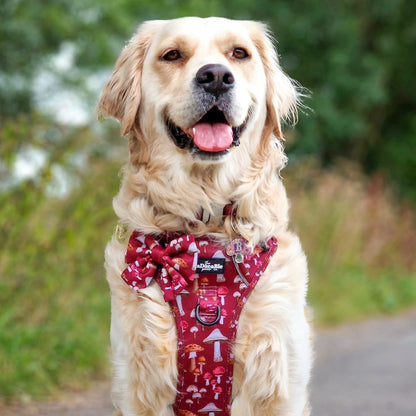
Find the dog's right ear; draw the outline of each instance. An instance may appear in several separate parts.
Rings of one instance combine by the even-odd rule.
[[[265,73],[267,82],[267,95],[266,97],[268,118],[273,126],[274,134],[284,141],[281,124],[281,120],[291,120],[296,121],[297,117],[297,108],[300,103],[301,94],[296,83],[287,76],[282,70],[278,61],[278,57],[271,34],[267,26],[263,24],[255,22],[246,22],[252,31],[252,38],[257,48],[263,63]]]
[[[117,60],[113,73],[102,91],[97,107],[97,113],[99,118],[113,117],[120,121],[121,128],[121,135],[125,135],[132,130],[140,104],[141,94],[141,77],[144,60],[148,49],[151,43],[156,26],[158,25],[156,21],[150,21],[142,24],[139,28],[136,34],[129,42]]]

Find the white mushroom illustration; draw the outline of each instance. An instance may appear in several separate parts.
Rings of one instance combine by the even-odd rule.
[[[193,242],[189,245],[188,249],[188,253],[191,254],[193,254],[193,258],[192,269],[193,270],[195,271],[197,266],[198,260],[199,251],[195,243]]]
[[[224,323],[224,317],[225,319],[228,315],[227,311],[225,310],[227,309],[221,309],[221,312],[220,325],[223,325]]]
[[[187,387],[186,391],[189,393],[194,393],[198,392],[198,387],[197,389],[196,385],[191,385]]]
[[[216,258],[225,259],[225,257],[222,251],[221,250],[217,250],[219,251],[215,252],[212,258]],[[223,274],[217,274],[217,279],[215,280],[219,283],[220,282],[225,282],[225,278]]]
[[[202,397],[201,393],[197,392],[195,392],[194,394],[193,392],[192,398],[195,399],[196,399],[197,403],[198,405],[199,403],[199,399],[202,398]]]
[[[206,253],[206,246],[210,245],[209,244],[209,242],[204,240],[203,240],[199,242],[199,245],[202,250],[203,248],[204,253]]]
[[[198,332],[198,327],[194,326],[192,327],[191,327],[190,331],[194,336],[194,340],[196,337],[196,332]]]
[[[228,338],[225,337],[218,328],[215,328],[208,337],[203,340],[204,343],[214,343],[214,356],[213,358],[214,362],[219,362],[223,361],[223,359],[221,355],[220,343],[223,342],[227,342]]]
[[[215,416],[215,412],[216,413],[222,412],[222,409],[220,409],[213,403],[209,403],[203,408],[199,410],[198,409],[198,413],[208,413],[209,415],[210,416]]]
[[[198,293],[197,292],[199,288],[199,275],[197,272],[194,276],[192,292],[194,293]]]
[[[239,283],[242,282],[241,278],[238,276],[235,277],[233,282],[235,283]]]
[[[187,290],[183,289],[176,297],[176,301],[179,311],[180,315],[183,316],[185,315],[185,313],[183,309],[182,302],[182,296],[187,296],[190,294]]]

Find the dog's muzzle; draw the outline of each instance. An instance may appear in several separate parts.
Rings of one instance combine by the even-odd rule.
[[[246,125],[247,120],[242,124],[238,126],[233,126],[230,121],[232,119],[231,115],[230,94],[235,85],[233,73],[226,66],[215,64],[209,64],[200,68],[195,77],[194,82],[197,100],[196,107],[200,107],[200,118],[190,127],[182,128],[178,126],[168,117],[166,119],[166,125],[171,136],[175,144],[182,149],[189,149],[192,154],[204,159],[216,159],[228,153],[233,146],[238,146],[240,136]]]

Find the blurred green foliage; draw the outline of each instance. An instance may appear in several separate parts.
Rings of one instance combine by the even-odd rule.
[[[350,163],[341,163],[335,168],[324,170],[317,165],[316,161],[307,160],[300,166],[290,168],[284,173],[286,186],[292,202],[291,206],[292,226],[299,236],[308,258],[310,276],[309,299],[315,312],[315,322],[319,325],[335,324],[348,320],[353,320],[379,313],[390,313],[416,304],[416,259],[414,255],[414,249],[416,245],[416,219],[413,206],[406,204],[399,204],[380,174],[369,178],[365,176],[357,165]]]
[[[0,143],[12,156],[27,143],[48,150],[48,155],[35,178],[22,179],[0,191],[0,236],[1,240],[0,263],[0,399],[18,398],[22,400],[43,397],[56,391],[57,386],[86,385],[91,378],[104,376],[108,369],[109,298],[108,287],[104,278],[103,253],[106,241],[110,238],[116,222],[110,201],[119,187],[120,158],[115,146],[109,145],[104,136],[84,128],[65,129],[42,118],[31,117],[30,119],[21,118],[17,123],[9,123],[0,129]],[[65,169],[68,189],[65,194],[54,183],[56,179],[53,167],[58,165]],[[12,175],[15,158],[10,157],[8,165],[3,166],[2,183]],[[81,149],[83,153],[82,163],[73,164],[74,157]],[[105,149],[110,147],[112,151],[106,154]]]
[[[382,172],[401,193],[415,199],[416,167],[416,80],[414,73],[416,62],[416,3],[411,0],[351,0],[347,1],[297,0],[288,2],[267,0],[250,1],[246,0],[213,1],[207,2],[192,0],[106,0],[36,0],[29,2],[18,0],[3,0],[0,6],[2,21],[0,29],[0,88],[1,116],[12,116],[33,109],[32,83],[41,66],[47,66],[52,55],[57,53],[65,42],[75,45],[74,68],[59,74],[63,82],[85,91],[85,75],[112,65],[124,43],[131,35],[139,22],[154,18],[171,18],[186,15],[213,15],[267,21],[276,35],[284,69],[294,78],[300,81],[312,94],[305,104],[313,110],[301,115],[299,126],[287,146],[294,162],[299,155],[314,154],[323,166],[328,166],[341,157],[357,161],[367,173]]]

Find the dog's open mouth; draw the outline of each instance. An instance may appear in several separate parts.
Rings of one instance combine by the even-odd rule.
[[[193,127],[182,129],[177,126],[168,119],[166,123],[169,131],[176,145],[181,149],[188,148],[199,153],[204,153],[218,156],[227,153],[234,146],[238,146],[240,136],[246,124],[245,122],[241,125],[237,127],[232,127],[228,122],[223,112],[216,107],[212,107]]]

